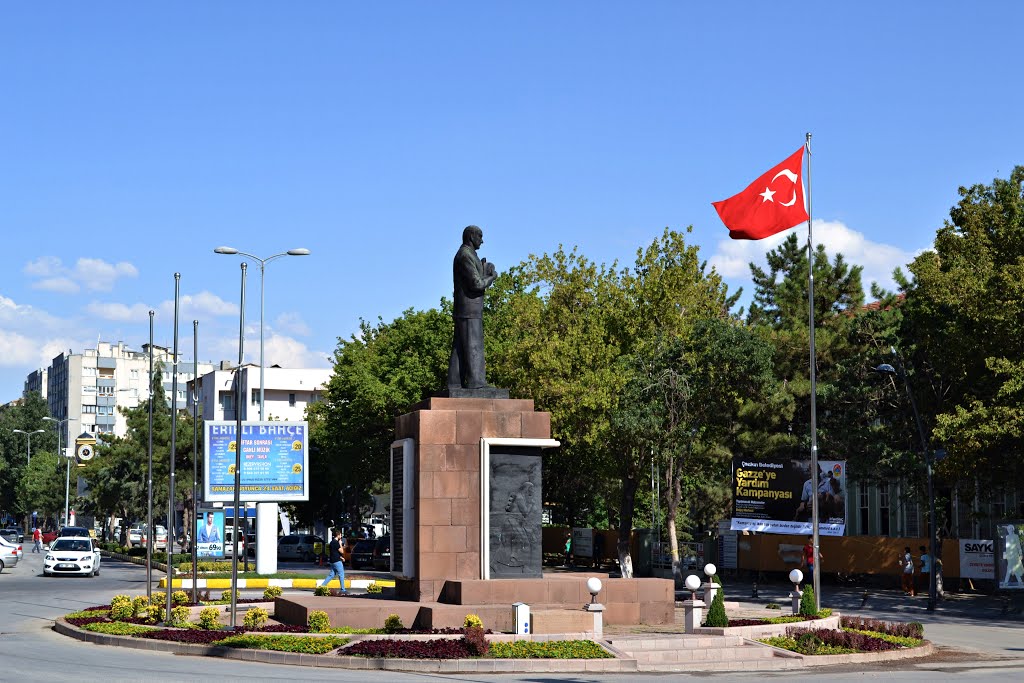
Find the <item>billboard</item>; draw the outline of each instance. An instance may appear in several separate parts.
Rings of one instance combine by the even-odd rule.
[[[224,547],[225,529],[225,515],[223,509],[201,509],[197,518],[195,533],[197,557],[201,559],[220,559],[225,557]]]
[[[1004,521],[996,525],[995,551],[996,549],[995,576],[998,582],[998,588],[1002,590],[1024,590],[1024,521]]]
[[[809,461],[789,460],[764,460],[736,456],[733,460],[733,510],[730,529],[736,531],[752,531],[783,534],[812,534],[811,516],[814,494]],[[821,535],[842,536],[845,532],[846,484],[846,461],[818,460],[819,482],[817,493],[819,513],[819,531]]]
[[[995,575],[994,546],[993,541],[985,539],[959,539],[960,577],[974,579],[994,579]]]
[[[308,468],[308,422],[242,422],[240,485],[240,501],[253,502],[280,502],[307,501],[309,497]],[[206,421],[204,425],[204,501],[209,502],[234,502],[235,469],[236,425],[234,421]]]

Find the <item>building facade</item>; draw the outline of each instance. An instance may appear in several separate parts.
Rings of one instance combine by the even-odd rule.
[[[35,391],[46,399],[51,417],[65,422],[63,436],[65,445],[83,432],[99,436],[105,434],[125,436],[128,424],[117,408],[133,408],[149,399],[149,345],[143,345],[142,351],[129,349],[124,343],[98,342],[96,348],[74,353],[70,350],[55,357],[50,366],[30,373],[25,381],[25,394]],[[171,394],[175,370],[171,352],[163,347],[153,346],[154,371],[159,362],[162,366],[161,382],[169,404],[173,398]],[[187,407],[187,383],[196,376],[196,364],[178,361],[178,406]],[[215,364],[199,362],[198,374],[210,373]]]
[[[239,373],[243,399],[240,406],[236,406],[235,366],[223,360],[218,368],[198,377],[198,391],[194,389],[195,382],[189,382],[188,393],[199,396],[200,415],[206,420],[237,420],[239,408],[243,422],[260,420],[260,369],[258,365],[247,364],[242,366]],[[298,421],[304,420],[306,407],[320,400],[332,371],[327,368],[282,368],[278,366],[264,367],[264,386],[265,408],[263,412],[263,420]]]

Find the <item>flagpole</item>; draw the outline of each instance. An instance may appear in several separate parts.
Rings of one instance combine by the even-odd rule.
[[[808,298],[809,302],[810,410],[812,506],[812,518],[813,572],[812,581],[815,597],[815,609],[820,612],[821,606],[819,544],[818,454],[816,432],[816,364],[814,311],[814,251],[812,226],[811,157],[811,133],[807,132],[805,141],[807,162],[808,259]]]

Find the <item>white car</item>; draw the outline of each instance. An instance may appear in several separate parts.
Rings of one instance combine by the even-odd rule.
[[[60,537],[51,543],[44,558],[43,572],[45,576],[52,576],[58,574],[73,574],[93,576],[99,575],[101,556],[92,539],[88,537]]]
[[[0,573],[3,569],[13,567],[17,565],[22,556],[21,544],[13,544],[0,536]]]

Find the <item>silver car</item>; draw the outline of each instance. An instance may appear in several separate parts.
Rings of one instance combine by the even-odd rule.
[[[0,536],[0,573],[4,569],[16,566],[21,558],[22,554],[21,546],[17,544],[13,544]]]

